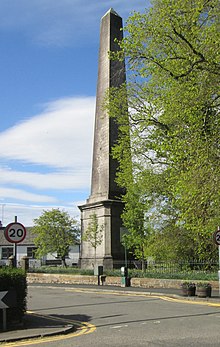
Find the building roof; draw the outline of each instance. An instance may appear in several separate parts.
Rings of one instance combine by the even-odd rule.
[[[24,240],[20,243],[17,244],[20,245],[33,245],[34,247],[34,241],[35,235],[31,232],[32,228],[33,227],[26,227],[26,236]],[[0,228],[0,246],[13,246],[14,243],[11,243],[5,238],[4,231],[5,228]]]

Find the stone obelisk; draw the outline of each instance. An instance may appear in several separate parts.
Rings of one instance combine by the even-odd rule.
[[[108,114],[103,107],[104,100],[106,96],[106,91],[111,87],[117,87],[125,82],[125,62],[111,61],[109,58],[109,51],[118,51],[119,47],[115,39],[121,40],[123,36],[122,27],[122,18],[111,8],[101,19],[99,56],[97,89],[94,137],[91,190],[91,195],[87,200],[85,205],[79,206],[81,213],[81,227],[83,235],[91,221],[91,216],[95,214],[102,233],[102,242],[95,251],[96,255],[96,260],[94,265],[94,249],[88,241],[82,241],[80,261],[81,268],[91,268],[95,265],[102,265],[105,269],[112,268],[116,262],[124,258],[124,251],[120,241],[120,228],[122,224],[121,216],[123,208],[123,204],[120,198],[123,193],[121,188],[115,182],[118,165],[117,161],[112,158],[111,154],[111,150],[118,138],[118,127],[113,118],[109,118]]]

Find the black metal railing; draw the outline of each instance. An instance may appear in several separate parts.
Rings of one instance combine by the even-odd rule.
[[[177,262],[157,261],[149,260],[151,261],[145,261],[144,266],[146,272],[162,273],[168,273],[173,274],[181,272],[198,272],[196,271],[203,272],[217,272],[219,269],[219,263],[215,260],[211,261],[191,260],[181,261]],[[129,269],[134,269],[139,270],[143,269],[143,265],[141,261],[135,260],[127,260],[126,264],[124,260],[115,260],[114,263],[114,268],[119,268],[126,265]]]

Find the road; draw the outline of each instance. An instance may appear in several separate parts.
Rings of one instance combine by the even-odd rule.
[[[85,333],[67,338],[64,336],[60,341],[49,340],[51,341],[41,342],[40,346],[45,347],[71,347],[69,346],[80,347],[98,346],[133,347],[164,347],[168,346],[183,347],[190,346],[197,347],[220,346],[220,307],[211,307],[207,305],[196,304],[192,302],[182,302],[175,300],[170,301],[165,298],[154,296],[139,295],[133,294],[114,293],[106,291],[99,287],[92,289],[65,286],[61,287],[53,286],[33,286],[29,286],[28,295],[28,309],[39,314],[50,315],[68,322],[77,321],[86,322],[88,328]],[[36,342],[32,341],[32,345]]]

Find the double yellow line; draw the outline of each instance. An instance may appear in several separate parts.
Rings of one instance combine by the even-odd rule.
[[[192,304],[196,305],[200,305],[214,307],[220,307],[220,303],[215,302],[194,300],[193,299],[191,300],[183,299],[179,298],[175,298],[163,296],[160,297],[160,298],[165,301],[176,302]]]
[[[160,294],[155,294],[151,292],[147,293],[141,292],[130,292],[113,290],[113,291],[109,290],[105,290],[91,289],[85,288],[87,289],[79,288],[81,289],[75,288],[67,288],[69,289],[65,289],[65,291],[70,292],[79,292],[83,293],[88,292],[96,294],[110,295],[123,296],[144,297],[148,297],[160,299],[165,301],[174,302],[185,303],[190,304],[207,306],[216,307],[220,307],[220,302],[202,301],[200,300],[186,299],[179,297],[173,297]]]
[[[34,312],[30,311],[26,313],[41,317],[49,319],[56,321],[59,321],[68,324],[70,324],[76,327],[76,331],[72,332],[73,333],[62,334],[51,336],[40,337],[38,338],[27,339],[19,341],[0,344],[0,347],[12,347],[23,346],[34,345],[43,343],[48,342],[53,342],[68,339],[82,335],[89,334],[95,331],[96,330],[96,326],[87,322],[82,322],[74,320],[68,320],[48,315],[47,316],[38,314]]]
[[[41,343],[58,341],[92,333],[96,330],[96,326],[90,323],[63,319],[58,317],[41,315],[34,312],[28,311],[28,313],[39,317],[48,318],[52,320],[59,321],[68,324],[70,324],[76,327],[76,331],[70,333],[52,336],[50,336],[28,340],[27,339],[22,341],[12,342],[0,344],[0,347],[14,347],[40,344]],[[83,293],[87,292],[106,295],[131,296],[147,297],[156,298],[166,301],[184,303],[198,305],[203,305],[215,307],[220,307],[220,303],[215,302],[205,301],[190,300],[156,294],[150,293],[126,292],[121,292],[106,290],[87,289],[69,288],[64,291],[71,292],[79,292]]]

